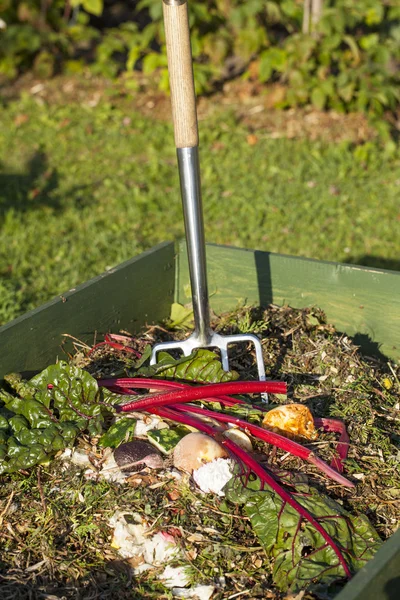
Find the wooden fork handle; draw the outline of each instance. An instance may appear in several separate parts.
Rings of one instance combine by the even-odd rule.
[[[190,41],[187,0],[163,0],[163,9],[167,54],[170,85],[173,123],[174,124],[175,144],[177,148],[193,147],[198,146],[198,134],[196,102],[193,73],[192,57]]]

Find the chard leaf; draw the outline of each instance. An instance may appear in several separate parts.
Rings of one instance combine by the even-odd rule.
[[[152,352],[152,348],[150,344],[148,344],[145,348],[143,352],[141,357],[134,363],[134,369],[136,370],[140,368],[148,359],[150,359]]]
[[[345,575],[333,549],[328,545],[317,530],[300,516],[295,509],[283,502],[279,495],[270,489],[261,489],[259,479],[243,484],[242,477],[236,476],[224,488],[227,500],[244,505],[244,509],[260,542],[272,564],[272,572],[274,583],[280,590],[296,592],[309,587],[317,582],[326,585],[330,585]],[[356,572],[371,559],[381,544],[381,540],[365,515],[353,516],[335,501],[301,481],[296,483],[296,500],[314,516],[341,549],[352,572]]]
[[[182,438],[191,433],[192,429],[182,425],[174,427],[151,430],[147,431],[147,436],[149,441],[165,454],[171,454],[175,447]]]
[[[5,375],[4,379],[17,394],[21,398],[29,400],[34,399],[36,391],[34,386],[30,382],[23,380],[21,374],[17,373],[11,373],[6,375]]]
[[[1,390],[0,395],[1,409],[0,420],[1,436],[0,473],[9,473],[47,461],[57,452],[74,443],[77,436],[85,431],[93,436],[103,433],[104,418],[110,413],[107,405],[111,405],[116,401],[120,401],[120,396],[111,393],[103,388],[99,389],[97,382],[90,374],[79,368],[64,362],[60,362],[49,367],[28,381],[24,381],[19,374],[8,375],[5,379],[13,390],[14,394]]]
[[[134,432],[136,424],[136,420],[128,417],[123,417],[125,418],[118,419],[115,423],[111,425],[107,432],[102,435],[99,441],[99,444],[104,447],[116,448],[122,443],[129,441]]]
[[[168,352],[160,352],[157,364],[141,369],[135,374],[150,377],[157,376],[165,378],[182,379],[188,381],[194,381],[202,383],[215,383],[231,381],[238,379],[240,375],[235,371],[224,371],[219,358],[217,354],[212,351],[204,349],[198,349],[189,356],[178,359],[174,359]]]
[[[10,395],[5,404],[5,408],[17,415],[22,415],[29,423],[33,428],[50,426],[52,422],[51,414],[47,408],[41,403],[34,399],[26,400]]]
[[[263,419],[265,415],[265,411],[259,410],[253,406],[248,404],[238,404],[230,406],[223,406],[218,405],[217,411],[234,416],[242,419],[254,424],[261,425]],[[274,408],[274,404],[270,404],[267,408]]]

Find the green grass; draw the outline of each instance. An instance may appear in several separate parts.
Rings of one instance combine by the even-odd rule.
[[[26,96],[3,109],[0,120],[0,322],[5,322],[159,242],[183,237],[183,227],[177,171],[171,126],[133,113],[128,105],[116,108],[106,101],[93,108],[70,104],[66,106],[40,104]],[[300,140],[271,139],[260,130],[257,145],[247,144],[247,132],[230,113],[220,112],[201,122],[201,161],[206,237],[206,241],[336,261],[354,262],[387,268],[400,268],[399,210],[397,198],[400,191],[400,162],[398,157],[387,159],[378,146],[370,143],[354,149],[350,143],[330,144]]]

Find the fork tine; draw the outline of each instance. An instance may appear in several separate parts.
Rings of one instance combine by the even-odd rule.
[[[220,347],[220,352],[222,364],[224,371],[229,371],[229,360],[228,356],[227,343],[225,347]]]
[[[180,350],[186,356],[190,356],[195,349],[204,348],[218,348],[220,352],[222,366],[225,371],[230,371],[229,360],[228,345],[240,342],[252,343],[255,349],[258,375],[260,381],[265,381],[266,379],[264,362],[262,352],[262,347],[259,338],[253,334],[240,334],[224,336],[210,330],[210,337],[207,343],[194,333],[185,340],[159,343],[154,346],[151,357],[150,364],[153,365],[157,363],[157,353],[164,350]],[[268,393],[261,393],[262,401],[268,403]]]

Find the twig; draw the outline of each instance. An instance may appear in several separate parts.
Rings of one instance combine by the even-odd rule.
[[[67,333],[65,333],[61,335],[63,336],[61,337],[71,338],[69,339],[74,340],[77,347],[81,347],[83,348],[90,349],[90,346],[81,340],[80,340],[74,336]]]
[[[6,515],[13,499],[14,493],[12,490],[6,505],[5,508],[0,515],[0,527],[2,527],[3,522]]]
[[[398,384],[400,385],[400,382],[398,377],[391,364],[390,363],[389,361],[387,364]]]
[[[250,591],[248,590],[244,590],[239,592],[238,592],[231,595],[226,599],[229,600],[233,600],[231,599],[236,598],[242,595],[246,595],[250,593]]]

